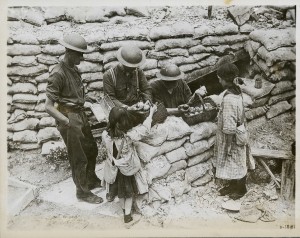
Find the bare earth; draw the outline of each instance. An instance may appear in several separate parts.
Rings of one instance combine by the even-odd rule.
[[[221,205],[227,198],[217,196],[218,185],[213,181],[204,186],[193,188],[188,194],[184,194],[180,199],[172,200],[168,203],[163,204],[159,209],[158,215],[154,216],[142,216],[140,221],[129,228],[135,230],[150,229],[154,229],[158,231],[164,228],[171,228],[198,229],[200,225],[208,226],[214,222],[220,220],[223,224],[236,225],[260,225],[267,229],[279,228],[285,225],[289,225],[294,224],[294,220],[295,206],[294,201],[284,201],[280,198],[278,189],[276,190],[273,182],[255,184],[248,178],[248,188],[247,201],[259,199],[268,207],[276,219],[274,222],[265,222],[259,221],[255,223],[246,223],[235,219],[236,213],[223,209]],[[8,223],[8,228],[12,230],[54,230],[58,229],[77,230],[113,230],[117,227],[121,229],[125,227],[123,221],[123,217],[114,217],[101,215],[97,209],[87,211],[71,207],[66,207],[56,203],[46,202],[38,198],[29,204],[29,206],[18,215],[14,217],[10,217]],[[9,153],[8,164],[9,174],[21,180],[37,186],[41,192],[46,190],[50,186],[66,179],[71,176],[70,170],[67,163],[61,165],[56,167],[45,158],[40,155],[40,151],[26,152]],[[294,124],[295,116],[294,112],[281,115],[267,122],[263,123],[258,126],[249,128],[253,146],[262,148],[279,149],[289,150],[291,144],[295,137],[295,126]],[[275,174],[276,177],[280,178],[280,174]]]

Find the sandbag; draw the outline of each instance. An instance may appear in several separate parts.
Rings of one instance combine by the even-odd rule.
[[[168,140],[173,140],[185,137],[186,136],[191,134],[192,132],[191,128],[190,127],[182,118],[174,116],[169,116],[165,121],[163,124],[167,127],[168,131],[167,141]]]
[[[185,169],[187,166],[187,162],[185,160],[182,160],[172,163],[170,168],[165,176],[169,176],[176,172],[177,171]]]
[[[41,53],[41,47],[37,45],[27,45],[19,44],[15,44],[13,45],[8,45],[7,48],[7,55],[11,56],[22,55],[24,56],[37,55]]]
[[[200,64],[194,63],[196,64],[188,64],[179,66],[179,69],[185,73],[190,72],[194,70],[202,68],[198,65]]]
[[[39,144],[44,143],[50,140],[60,139],[60,134],[56,127],[45,127],[47,128],[40,129],[37,135],[38,142]]]
[[[252,6],[230,6],[226,9],[228,10],[228,14],[232,19],[238,26],[241,26],[247,22],[250,18],[252,11]]]
[[[271,92],[271,95],[275,95],[280,94],[284,92],[290,91],[294,89],[293,83],[290,81],[283,81],[276,83],[275,86]]]
[[[138,17],[148,17],[149,15],[148,7],[125,7],[126,14],[128,15],[132,15]]]
[[[98,44],[100,44],[106,42],[107,38],[106,34],[105,34],[100,28],[99,31],[95,32],[92,34],[87,35],[85,38],[85,39],[88,44],[88,45],[92,45],[96,46],[97,50],[99,48]]]
[[[268,104],[271,105],[281,101],[285,101],[290,99],[294,97],[295,95],[295,90],[287,92],[286,92],[282,94],[280,94],[273,96],[269,99]]]
[[[158,40],[155,45],[155,49],[156,51],[160,51],[173,48],[189,48],[197,45],[201,43],[200,42],[191,38],[186,38],[182,39],[178,38],[180,39],[168,39]]]
[[[93,53],[83,54],[83,56],[84,60],[94,62],[101,62],[103,61],[103,57],[104,57],[101,53],[97,52],[91,52]]]
[[[191,128],[193,132],[190,136],[190,141],[191,143],[195,143],[197,141],[211,137],[211,136],[216,134],[217,128],[217,127],[216,123],[210,122],[204,122],[191,126]]]
[[[246,43],[243,42],[238,42],[240,43],[236,43],[230,46],[230,49],[236,51],[240,50],[244,48],[244,44]]]
[[[45,103],[43,102],[39,103],[34,107],[34,109],[35,111],[40,112],[44,112],[45,110]]]
[[[98,72],[94,73],[85,73],[81,74],[81,77],[83,82],[87,82],[102,81],[103,79],[103,73],[101,72]]]
[[[210,148],[214,146],[216,140],[216,136],[212,136],[207,140],[208,144],[209,149]]]
[[[286,67],[287,67],[291,65],[291,62],[281,61],[276,63],[270,67],[269,68],[271,73],[272,73],[282,70]]]
[[[106,34],[107,40],[107,42],[111,42],[127,40],[136,40],[147,41],[149,40],[148,33],[148,29],[144,27],[146,26],[141,25],[134,27],[130,27],[129,29],[126,23],[126,26],[120,25],[121,26],[116,25],[112,28],[108,30]]]
[[[65,53],[65,47],[61,45],[57,44],[58,45],[52,45],[48,44],[46,45],[42,48],[42,52],[47,55],[57,56],[61,55]]]
[[[247,24],[242,25],[240,28],[240,33],[244,33],[249,34],[254,30],[256,29],[251,25],[246,23]]]
[[[190,191],[191,187],[187,182],[186,180],[182,180],[176,179],[178,180],[173,180],[173,181],[168,183],[168,187],[169,187],[171,191],[172,197],[180,197],[185,193],[189,191]]]
[[[200,163],[206,162],[209,159],[213,157],[214,153],[214,149],[212,148],[209,149],[202,153],[195,156],[191,157],[187,160],[187,166],[190,167]]]
[[[103,58],[103,63],[105,64],[113,61],[117,61],[116,52],[118,51],[108,51],[110,52],[105,52]]]
[[[10,21],[19,21],[21,19],[22,13],[22,8],[18,7],[8,7],[7,10],[7,20]]]
[[[241,91],[249,95],[253,100],[259,98],[261,98],[265,96],[271,92],[271,91],[275,86],[274,84],[268,81],[261,77],[262,81],[262,88],[255,88],[255,80],[251,79],[243,78],[244,84],[242,85],[240,85]]]
[[[33,118],[25,118],[24,120],[17,122],[13,124],[8,124],[7,129],[9,131],[15,132],[19,131],[30,130],[34,130],[36,129],[39,122],[39,119]]]
[[[104,10],[104,16],[108,17],[112,17],[117,15],[120,16],[125,16],[126,14],[124,7],[117,7],[114,6],[110,7],[105,7]]]
[[[37,141],[37,132],[32,130],[25,130],[23,131],[15,132],[13,136],[13,140],[14,142],[31,143],[36,143]]]
[[[151,69],[153,70],[148,70],[144,71],[144,73],[147,78],[147,79],[151,79],[156,77],[156,73],[160,71],[157,69]]]
[[[56,126],[56,122],[54,118],[52,117],[43,117],[39,122],[38,127],[41,129],[47,127],[54,127]]]
[[[151,161],[150,162],[146,164],[144,168],[147,174],[147,182],[148,180],[149,184],[152,184],[152,180],[158,178],[162,177],[167,173],[171,166],[171,165],[167,160],[165,156],[161,155],[151,159]]]
[[[158,63],[156,59],[147,59],[144,64],[140,67],[142,70],[147,70],[156,69],[158,65]]]
[[[227,22],[223,25],[217,25],[213,30],[214,34],[217,35],[227,35],[238,34],[239,32],[238,26],[236,24],[232,23],[227,23]]]
[[[75,7],[73,8],[66,8],[66,12],[65,14],[67,19],[72,22],[79,23],[86,23],[86,13],[88,9],[88,7]]]
[[[104,51],[110,51],[117,50],[121,47],[128,45],[135,45],[141,49],[141,50],[148,49],[152,49],[152,43],[147,41],[129,40],[123,40],[125,41],[121,41],[105,43],[101,44],[101,45],[100,49]]]
[[[197,179],[191,183],[191,186],[194,187],[202,186],[206,184],[212,180],[213,178],[213,177],[208,170],[203,176]]]
[[[37,87],[34,85],[30,83],[15,83],[17,84],[13,84],[8,90],[8,94],[14,95],[15,94],[21,93],[30,94],[36,94],[37,92]]]
[[[55,56],[53,56],[42,54],[37,56],[37,60],[38,62],[43,64],[50,65],[57,64],[59,62],[57,57]]]
[[[98,81],[89,83],[88,84],[87,88],[89,91],[94,90],[101,90],[102,92],[103,88],[103,82],[101,81]]]
[[[11,66],[12,64],[12,60],[13,58],[9,56],[7,56],[7,66]]]
[[[187,181],[190,183],[203,176],[204,176],[209,169],[212,169],[212,164],[210,160],[207,161],[202,163],[200,163],[191,167],[188,167],[185,174]]]
[[[48,81],[49,76],[50,76],[48,72],[43,74],[42,74],[36,77],[35,78],[36,82],[39,83],[43,83]]]
[[[254,100],[252,105],[252,109],[253,108],[261,107],[267,104],[270,98],[270,96],[264,96],[266,97],[259,98]]]
[[[43,155],[47,155],[51,153],[51,150],[54,150],[58,148],[66,148],[66,146],[63,141],[49,141],[45,143],[42,146],[42,150],[41,154]]]
[[[44,93],[40,93],[38,96],[38,103],[43,102],[45,102],[47,97],[45,91]]]
[[[106,63],[104,66],[104,71],[106,72],[108,69],[116,67],[119,63],[118,61],[111,61],[113,62]]]
[[[13,97],[12,102],[15,103],[22,103],[27,104],[36,103],[38,99],[39,98],[35,95],[29,94],[14,94]]]
[[[213,35],[214,35],[214,30],[213,26],[208,25],[204,24],[199,25],[201,26],[195,28],[195,32],[194,37],[196,39],[201,39],[206,36]]]
[[[7,132],[7,141],[12,141],[13,139],[13,133],[11,132]]]
[[[64,32],[60,30],[52,30],[50,31],[46,29],[40,29],[42,30],[38,31],[37,40],[38,38],[39,43],[44,45],[51,44],[57,45],[59,41],[59,40],[63,38]],[[67,22],[63,22],[66,23],[68,26],[63,26],[61,27],[65,28],[69,27],[69,25],[70,23]]]
[[[45,112],[28,111],[26,113],[28,117],[32,117],[40,119],[44,117],[49,117],[49,114]]]
[[[220,45],[216,46],[213,46],[211,47],[214,53],[218,55],[221,55],[227,53],[231,50],[231,47],[228,45]]]
[[[269,79],[270,81],[275,83],[275,82],[287,80],[295,80],[296,77],[295,72],[288,68],[284,68],[283,70],[277,71],[270,76]]]
[[[187,49],[175,48],[173,49],[169,49],[164,51],[165,54],[166,52],[166,55],[174,57],[179,56],[189,57],[189,53]]]
[[[34,109],[36,105],[36,103],[13,103],[12,107],[14,108],[12,109],[19,109],[27,111],[34,110]]]
[[[296,108],[296,97],[292,98],[289,102],[289,104],[293,107],[290,109],[295,110]]]
[[[168,59],[171,57],[164,52],[166,51],[160,51],[158,52],[153,50],[149,50],[151,51],[148,51],[147,58],[152,59],[161,60]]]
[[[35,8],[30,8],[26,10],[25,10],[22,16],[22,19],[23,21],[39,27],[45,24],[46,24],[43,14],[44,13],[40,11]]]
[[[245,116],[247,120],[252,120],[258,117],[265,115],[268,110],[269,110],[269,106],[268,105],[264,105],[266,106],[263,106],[255,108],[248,110],[245,112]]]
[[[201,45],[197,45],[188,49],[189,54],[197,54],[204,53],[208,53],[212,52],[213,49],[210,47],[206,47],[200,44]]]
[[[23,144],[20,144],[18,147],[18,149],[26,151],[31,150],[39,149],[40,147],[40,145],[36,143],[27,143]]]
[[[8,94],[7,97],[7,105],[11,105],[12,103],[12,96]]]
[[[151,185],[151,189],[154,190],[159,196],[161,201],[162,199],[163,203],[165,201],[170,201],[172,196],[170,188],[161,184],[157,182],[158,183],[155,183]]]
[[[247,95],[249,94],[243,93],[242,92],[243,104],[245,108],[251,108],[253,103],[253,101],[251,97],[252,96]]]
[[[287,28],[285,29],[262,29],[256,30],[251,32],[249,36],[254,41],[262,43],[268,51],[274,50],[281,47],[288,46],[292,46],[296,44],[295,32],[295,28]]]
[[[215,55],[212,55],[202,61],[198,62],[198,65],[202,68],[209,66],[212,66],[216,64],[219,59],[219,57]]]
[[[142,142],[134,142],[137,152],[139,156],[142,161],[147,162],[151,160],[151,159],[155,157],[166,153],[176,149],[180,147],[189,137],[187,136],[188,137],[183,137],[183,138],[172,141],[167,141],[162,144],[161,145],[156,147],[146,144]]]
[[[43,93],[46,92],[47,84],[48,83],[39,83],[38,86],[38,91],[39,93]]]
[[[203,38],[201,44],[204,46],[209,46],[225,44],[231,45],[240,42],[248,41],[249,37],[245,35],[227,35],[225,36],[208,36]]]
[[[103,69],[102,64],[95,63],[83,61],[78,65],[78,68],[80,73],[95,72],[101,72]]]
[[[86,13],[86,22],[108,22],[109,20],[110,19],[104,16],[105,14],[104,9],[101,7],[94,7],[92,8],[87,10]]]
[[[186,155],[185,149],[184,147],[180,147],[180,148],[174,150],[165,154],[165,155],[167,159],[171,164],[175,162],[180,160],[184,160],[188,158],[187,153]]]
[[[269,120],[270,119],[291,109],[293,107],[286,101],[282,101],[277,103],[273,105],[272,105],[266,114],[266,116]]]
[[[258,54],[260,57],[266,61],[267,66],[272,66],[274,63],[282,61],[295,61],[296,59],[296,54],[293,52],[292,47],[285,47],[279,48],[273,51],[269,51],[263,46],[261,46],[258,50]]]
[[[66,9],[62,7],[51,7],[47,6],[45,9],[45,15],[44,13],[45,21],[48,23],[53,23],[65,20],[65,13]]]
[[[15,123],[23,120],[27,117],[26,112],[24,110],[16,109],[15,109],[13,113],[11,115],[8,121],[6,122],[9,124]]]
[[[200,154],[209,149],[209,148],[207,140],[200,140],[202,141],[198,141],[192,144],[188,142],[184,144],[184,148],[186,149],[186,152],[189,157],[194,156]]]
[[[163,123],[154,125],[151,129],[149,134],[141,139],[141,142],[143,142],[149,145],[154,146],[159,146],[167,140],[168,134],[167,128],[168,127],[164,126],[165,122]]]
[[[16,66],[8,67],[7,70],[7,75],[11,76],[15,75],[26,76],[35,76],[43,73],[48,71],[48,67],[42,64],[38,64],[40,65],[28,67]]]
[[[13,39],[14,43],[31,45],[38,45],[39,43],[39,42],[36,36],[32,33],[18,33],[12,36],[12,41]]]
[[[194,28],[191,24],[187,22],[179,21],[172,25],[164,25],[152,28],[149,33],[149,37],[153,40],[166,39],[171,38],[191,36],[194,34]]]
[[[164,66],[170,64],[170,63],[175,64],[179,66],[179,65],[188,64],[192,64],[197,62],[197,58],[193,56],[186,57],[180,56],[176,56],[178,57],[173,57],[172,59],[168,59],[159,61],[159,66]],[[202,55],[202,58],[205,58],[208,54],[205,53],[205,55]],[[200,61],[199,59],[198,61]]]

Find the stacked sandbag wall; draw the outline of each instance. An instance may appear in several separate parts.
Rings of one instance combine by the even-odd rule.
[[[245,45],[245,49],[249,54],[251,59],[250,74],[251,80],[246,80],[247,88],[245,85],[244,90],[251,98],[246,116],[248,120],[252,120],[256,118],[263,117],[267,119],[273,118],[280,114],[296,109],[295,98],[296,79],[295,75],[296,65],[296,47],[295,28],[287,28],[285,29],[261,29],[253,31],[249,34],[250,39]],[[263,89],[255,89],[255,83],[257,86],[261,85]],[[252,87],[252,91],[248,89]]]
[[[149,192],[138,197],[137,201],[137,205],[141,212],[149,214],[149,209],[155,207],[155,211],[163,203],[171,200],[171,198],[177,199],[181,197],[184,193],[188,193],[192,187],[204,185],[211,181],[213,177],[212,169],[213,167],[213,150],[217,125],[212,122],[203,122],[193,126],[190,126],[181,118],[169,116],[164,123],[156,125],[151,129],[150,135],[135,144],[137,151],[142,162],[143,168],[149,188]]]
[[[84,54],[84,60],[78,67],[87,91],[87,95],[99,97],[103,95],[103,72],[117,63],[115,53],[118,48],[128,42],[138,45],[147,54],[147,62],[142,66],[148,79],[153,80],[160,67],[169,62],[176,63],[189,78],[192,72],[215,64],[220,56],[234,52],[242,48],[250,33],[251,27],[244,26],[239,29],[229,18],[226,22],[217,19],[211,20],[206,19],[206,23],[202,25],[173,20],[171,21],[157,22],[157,19],[152,19],[146,8],[111,7],[87,7],[73,8],[51,7],[13,7],[8,9],[8,18],[9,36],[7,40],[7,64],[8,96],[7,109],[8,131],[8,141],[11,148],[27,150],[39,148],[42,144],[50,140],[58,140],[60,136],[56,128],[55,120],[45,113],[45,91],[49,74],[53,67],[61,60],[65,50],[58,42],[62,38],[64,33],[76,31],[85,37],[89,45],[89,53]],[[94,123],[96,118],[92,118]]]

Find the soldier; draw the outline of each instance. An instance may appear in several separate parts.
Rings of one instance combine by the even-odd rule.
[[[87,43],[83,37],[76,33],[72,33],[65,36],[60,42],[66,49],[63,60],[51,70],[46,92],[46,100],[45,109],[56,121],[58,129],[66,145],[68,153],[68,157],[71,167],[73,180],[76,186],[76,195],[78,199],[90,203],[99,203],[104,202],[102,198],[97,196],[90,191],[97,187],[101,187],[101,180],[96,176],[95,171],[96,158],[98,154],[98,150],[97,145],[93,137],[89,123],[83,109],[91,104],[85,101],[84,87],[77,66],[83,58],[83,53],[88,52],[87,47]],[[54,102],[58,104],[57,108],[54,106]]]
[[[134,45],[127,45],[119,48],[117,52],[117,57],[119,64],[113,68],[106,71],[103,77],[103,84],[104,94],[109,96],[112,100],[116,106],[124,107],[129,110],[132,105],[142,101],[151,105],[151,88],[147,81],[143,71],[139,67],[144,64],[146,58],[141,49]],[[107,193],[106,197],[108,201],[113,201],[118,192],[117,189],[117,180],[115,183],[109,186],[109,193]]]

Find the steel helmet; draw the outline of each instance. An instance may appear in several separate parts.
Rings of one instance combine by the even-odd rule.
[[[160,72],[156,73],[156,76],[161,79],[167,81],[173,81],[181,79],[183,79],[184,75],[185,74],[181,71],[180,70],[178,66],[174,64],[170,64],[161,68]]]
[[[120,47],[118,51],[117,52],[117,58],[119,62],[128,67],[136,68],[144,64],[146,58],[144,54],[140,48],[135,45],[125,45],[127,46]]]
[[[66,48],[79,52],[85,53],[89,52],[87,48],[87,43],[83,37],[77,33],[70,33],[66,35],[64,35],[63,39],[58,42]]]

